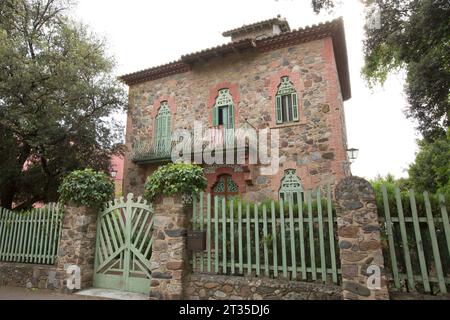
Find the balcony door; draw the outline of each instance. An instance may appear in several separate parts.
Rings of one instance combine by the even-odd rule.
[[[156,123],[155,146],[155,151],[157,155],[165,156],[171,153],[171,115],[169,107],[166,101],[161,104],[160,109],[156,118]]]

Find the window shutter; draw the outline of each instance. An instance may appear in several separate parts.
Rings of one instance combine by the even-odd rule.
[[[234,117],[234,107],[235,106],[232,105],[228,106],[228,124],[227,128],[230,129],[234,129],[235,126],[234,122],[235,118]]]
[[[276,99],[276,112],[277,124],[279,124],[283,123],[282,114],[282,101],[281,96],[277,96]]]
[[[219,109],[218,107],[214,107],[213,110],[213,126],[216,127],[219,125]]]
[[[167,115],[166,115],[164,120],[165,124],[165,129],[164,146],[164,151],[170,151],[171,139],[171,115],[169,114]]]
[[[299,121],[299,112],[298,101],[298,97],[296,93],[293,93],[291,96],[292,100],[293,116],[293,121]]]

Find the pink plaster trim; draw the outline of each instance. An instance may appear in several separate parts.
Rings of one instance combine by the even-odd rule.
[[[238,124],[239,106],[240,99],[239,86],[237,83],[226,82],[222,82],[209,89],[208,110],[208,116],[209,122],[212,127],[213,119],[213,114],[212,110],[215,104],[218,94],[221,89],[229,89],[231,94],[233,98],[234,108],[235,126],[236,128]]]
[[[343,167],[344,163],[348,161],[345,143],[342,138],[345,134],[342,125],[341,116],[344,112],[343,103],[339,97],[340,93],[336,62],[334,58],[334,52],[332,38],[328,38],[323,40],[324,45],[323,46],[322,54],[325,60],[326,69],[325,71],[325,75],[327,82],[327,86],[326,99],[330,106],[330,111],[327,117],[327,121],[332,133],[330,140],[330,145],[333,146],[335,157],[334,161],[332,163],[332,170],[338,182],[345,178],[346,174]]]
[[[153,101],[152,114],[151,113],[152,118],[156,118],[162,102],[167,101],[171,112],[172,116],[176,114],[177,110],[175,100],[173,96],[160,96]]]
[[[225,167],[221,167],[223,168],[218,168],[215,173],[205,174],[206,177],[208,182],[207,191],[205,192],[212,193],[212,189],[217,182],[219,176],[224,175],[228,175],[232,176],[233,181],[238,185],[240,194],[244,194],[246,193],[246,189],[245,174],[241,172],[234,172],[234,168]]]
[[[152,111],[151,116],[153,120],[157,117],[162,102],[167,101],[168,103],[171,114],[172,124],[171,123],[173,131],[175,128],[176,123],[175,116],[177,112],[177,109],[174,97],[172,96],[168,96],[164,95],[157,98],[153,101]]]

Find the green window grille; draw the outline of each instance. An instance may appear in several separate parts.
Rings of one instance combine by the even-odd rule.
[[[225,177],[223,176],[219,178],[219,180],[213,189],[214,193],[224,193],[225,191]]]
[[[289,77],[283,77],[279,86],[276,98],[276,110],[277,124],[287,123],[292,122],[299,122],[299,117],[298,96],[295,88],[293,84],[289,79]]]
[[[230,178],[229,180],[228,178],[228,191],[232,193],[237,193],[239,192],[239,188],[235,182]]]
[[[228,201],[235,197],[239,194],[239,188],[237,184],[233,181],[232,176],[228,175],[221,175],[223,176],[219,176],[217,183],[213,186],[212,191],[213,191],[213,195],[219,197],[220,199],[224,199],[225,197],[226,201]]]
[[[294,204],[298,204],[300,199],[304,200],[303,199],[303,195],[304,191],[302,185],[301,180],[296,174],[296,169],[289,169],[285,171],[285,174],[281,182],[281,185],[279,193],[279,197],[285,201],[292,199]]]
[[[170,152],[171,146],[171,114],[169,106],[167,101],[161,102],[161,106],[158,113],[156,119],[156,123],[155,148],[156,154],[165,155]]]

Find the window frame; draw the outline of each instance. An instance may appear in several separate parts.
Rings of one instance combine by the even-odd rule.
[[[298,95],[296,90],[293,84],[289,79],[290,78],[286,76],[281,78],[281,82],[278,89],[275,101],[276,101],[275,109],[276,121],[277,124],[286,124],[291,123],[300,122],[300,115]]]

